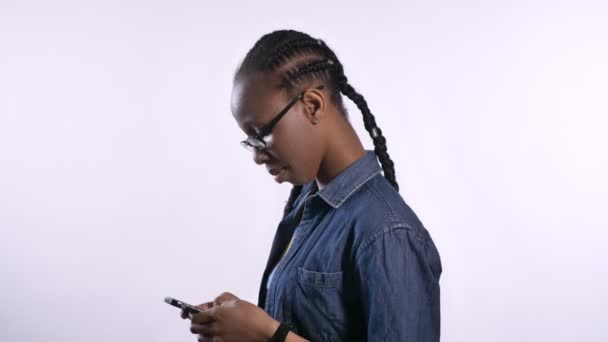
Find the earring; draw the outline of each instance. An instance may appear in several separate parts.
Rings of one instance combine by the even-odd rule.
[[[317,117],[313,117],[312,122],[313,125],[315,125],[319,122],[318,121]]]

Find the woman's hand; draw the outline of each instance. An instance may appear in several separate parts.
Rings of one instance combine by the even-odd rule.
[[[240,299],[235,295],[229,292],[225,292],[220,295],[214,299],[215,300],[211,302],[207,302],[199,305],[196,305],[196,307],[202,310],[205,310],[209,308],[213,307],[217,305],[221,305],[224,302],[229,300],[233,300]],[[190,317],[188,312],[184,310],[181,310],[180,314],[181,318],[185,319]]]
[[[194,334],[198,334],[198,342],[229,342],[246,341],[257,342],[268,341],[278,327],[280,323],[271,317],[263,310],[256,305],[240,299],[231,293],[226,292],[218,296],[213,302],[209,302],[196,306],[204,310],[200,313],[192,314],[188,315],[192,321],[190,331]],[[187,318],[188,314],[182,311],[181,318]]]

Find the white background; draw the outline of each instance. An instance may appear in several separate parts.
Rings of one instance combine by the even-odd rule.
[[[236,66],[260,36],[275,29],[293,28],[324,39],[336,52],[352,85],[364,95],[387,139],[404,199],[421,218],[439,249],[444,270],[441,279],[442,341],[607,341],[608,229],[608,4],[604,1],[397,1],[391,2],[265,1],[0,1],[0,341],[196,341],[176,309],[162,303],[166,295],[201,304],[228,290],[254,303],[272,239],[291,185],[277,185],[238,143],[243,137],[230,112],[231,79]],[[373,148],[356,106],[347,99],[351,118],[367,149]]]

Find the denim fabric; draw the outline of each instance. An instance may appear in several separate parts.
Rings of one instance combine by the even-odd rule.
[[[276,268],[275,266],[270,274],[266,283],[267,290],[272,281]],[[297,236],[298,231],[297,226],[294,229],[293,235],[294,237]],[[289,248],[289,245],[288,247],[285,248]]]
[[[365,155],[342,172],[321,190],[317,191],[316,180],[305,185],[292,210],[279,223],[260,288],[258,305],[275,319],[287,323],[295,333],[311,341],[398,341],[423,342],[440,341],[440,293],[439,280],[442,270],[440,257],[431,236],[415,214],[380,172],[381,168],[373,151],[366,151]],[[289,249],[281,260],[281,255],[288,243],[296,226],[298,231]],[[274,268],[273,280],[266,289],[268,277]]]

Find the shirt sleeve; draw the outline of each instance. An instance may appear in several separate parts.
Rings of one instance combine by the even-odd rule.
[[[364,323],[366,323],[367,341],[438,342],[440,335],[440,300],[439,277],[441,273],[441,263],[435,246],[427,233],[426,238],[406,226],[399,227],[391,226],[378,231],[361,245],[355,256],[355,281],[361,296]]]

